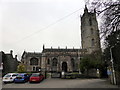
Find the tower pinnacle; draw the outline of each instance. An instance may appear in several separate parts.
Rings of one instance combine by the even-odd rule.
[[[85,6],[84,13],[88,13],[88,9],[86,4]]]
[[[43,51],[45,49],[45,45],[43,43]]]

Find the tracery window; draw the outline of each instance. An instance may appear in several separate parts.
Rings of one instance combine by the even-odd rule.
[[[53,58],[52,62],[52,66],[57,66],[57,59],[55,58]]]
[[[30,61],[30,65],[38,65],[38,59],[34,57],[35,58],[31,58]]]

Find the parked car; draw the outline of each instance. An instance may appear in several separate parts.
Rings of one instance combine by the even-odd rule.
[[[21,73],[19,74],[18,74],[14,80],[15,83],[21,82],[25,82],[29,81],[30,75],[25,73]]]
[[[10,82],[14,82],[14,80],[18,74],[16,73],[10,73],[6,74],[3,78],[3,82],[6,83]]]
[[[30,83],[33,82],[39,82],[43,80],[44,78],[44,76],[42,74],[38,73],[33,73],[30,77],[29,81]]]

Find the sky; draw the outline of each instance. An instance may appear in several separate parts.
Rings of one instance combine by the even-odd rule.
[[[44,44],[46,48],[51,48],[51,46],[54,48],[58,48],[58,46],[61,48],[66,48],[66,46],[69,48],[80,48],[81,46],[81,42],[80,23],[80,15],[82,15],[84,10],[85,4],[85,0],[0,0],[0,39],[1,37],[0,44],[0,50],[6,52],[4,53],[9,53],[11,49],[12,51],[13,49],[13,53],[18,55],[19,59],[22,54],[24,50],[28,52],[42,52],[42,48],[43,44]]]

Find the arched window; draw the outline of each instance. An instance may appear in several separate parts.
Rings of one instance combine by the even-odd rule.
[[[91,46],[94,46],[95,42],[95,40],[93,38],[91,41]]]
[[[92,21],[91,18],[89,19],[90,27],[92,25]]]
[[[75,62],[73,58],[71,60],[72,67],[74,68],[75,66]]]
[[[55,58],[53,58],[52,62],[52,66],[57,66],[57,59]]]
[[[34,57],[35,58],[31,58],[30,61],[30,65],[38,65],[38,59]]]
[[[47,64],[50,64],[50,59],[48,59]]]

